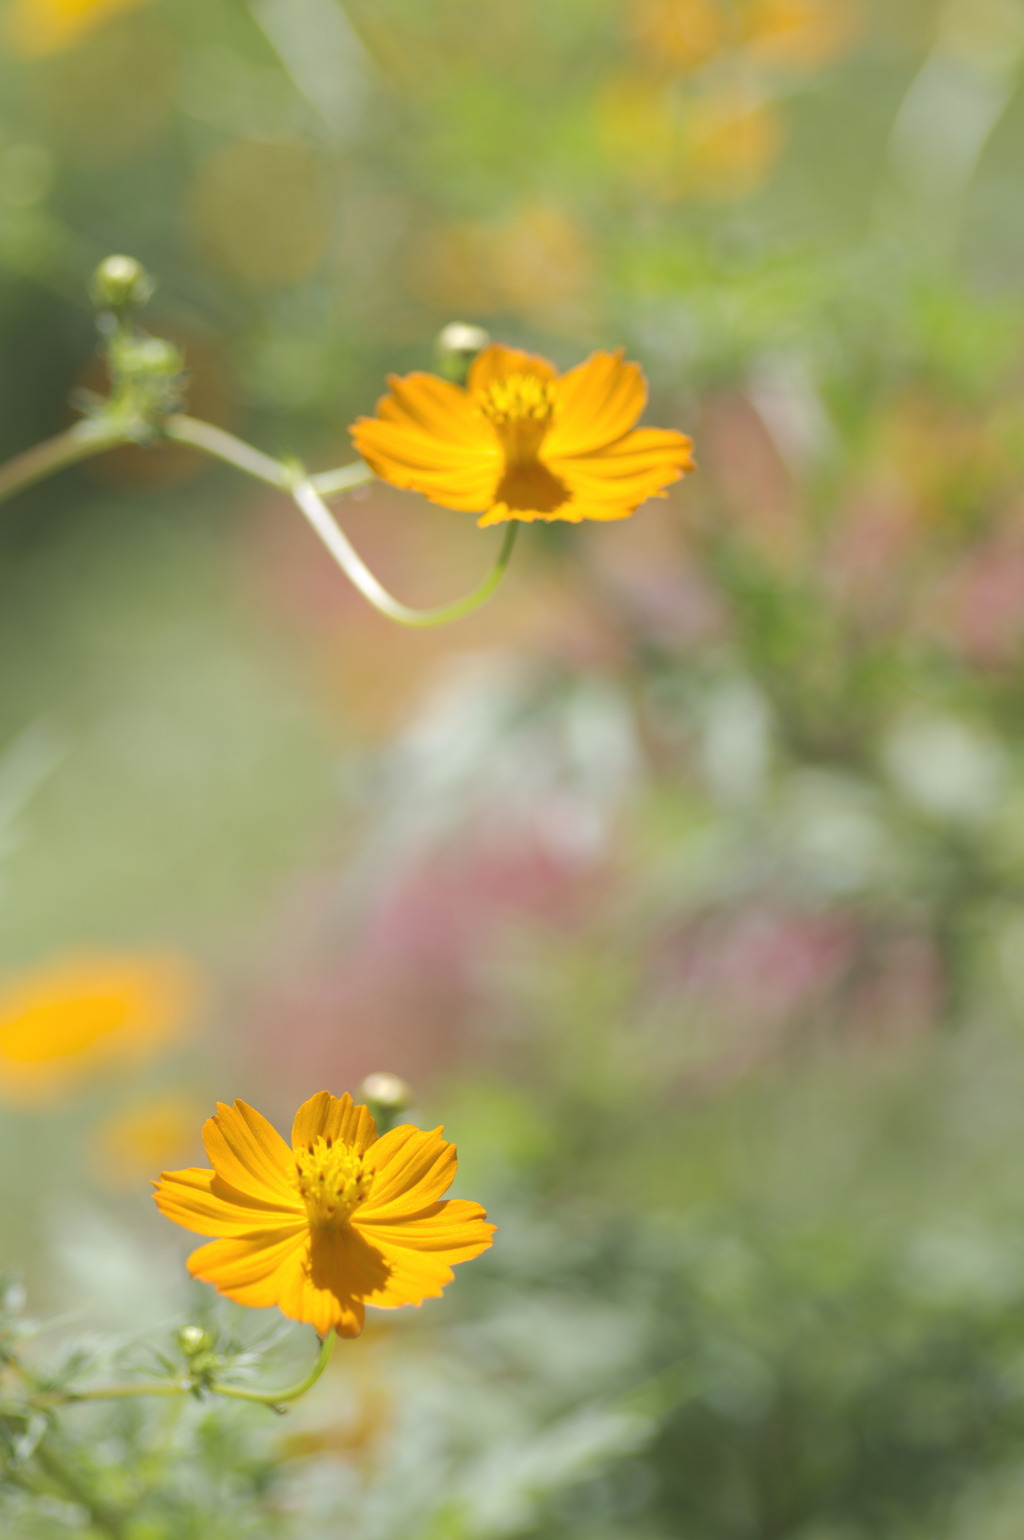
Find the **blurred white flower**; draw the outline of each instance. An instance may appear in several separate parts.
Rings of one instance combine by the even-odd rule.
[[[882,750],[885,767],[900,790],[924,811],[941,817],[971,821],[983,820],[996,812],[1007,782],[1007,766],[1003,749],[991,738],[951,716],[909,716],[896,726]]]

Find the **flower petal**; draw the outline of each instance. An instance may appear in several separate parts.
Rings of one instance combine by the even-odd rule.
[[[426,373],[416,372],[406,376],[388,376],[390,391],[377,402],[377,414],[380,419],[409,428],[414,428],[430,436],[469,447],[487,439],[482,430],[488,424],[471,395],[465,390],[451,382]]]
[[[289,1226],[305,1221],[305,1208],[295,1193],[293,1203],[285,1204],[253,1197],[230,1186],[212,1171],[199,1168],[162,1173],[153,1196],[158,1207],[165,1216],[186,1228],[202,1234],[222,1237],[247,1235],[266,1230],[274,1224]]]
[[[531,512],[525,513],[519,510],[510,510],[504,505],[497,505],[477,520],[478,527],[485,528],[513,519],[529,523],[539,519],[548,522],[562,521],[574,523],[585,521],[607,522],[629,518],[637,511],[635,507],[628,505],[586,503],[570,500],[553,513]]]
[[[409,1125],[400,1125],[381,1138],[367,1153],[366,1162],[376,1173],[370,1192],[358,1212],[361,1218],[384,1219],[417,1213],[442,1195],[451,1184],[457,1170],[457,1156],[455,1146],[443,1140],[441,1127],[428,1133]]]
[[[305,1225],[297,1225],[290,1231],[275,1230],[257,1233],[245,1238],[228,1238],[215,1240],[199,1248],[189,1256],[187,1265],[191,1276],[213,1284],[221,1294],[256,1308],[277,1304],[280,1290],[297,1258],[301,1260],[308,1251],[309,1231]]]
[[[491,425],[482,419],[490,441],[485,440],[482,431],[479,445],[474,448],[445,439],[437,439],[415,428],[396,423],[362,418],[351,429],[354,446],[376,475],[396,486],[420,492],[429,499],[444,506],[474,512],[488,505],[504,466],[503,454]]]
[[[263,1116],[241,1100],[236,1100],[232,1108],[218,1102],[218,1114],[206,1122],[203,1129],[203,1141],[212,1166],[221,1179],[241,1192],[260,1199],[290,1205],[295,1198],[294,1159],[292,1152],[281,1136]]]
[[[499,344],[491,344],[477,356],[470,368],[467,383],[467,391],[471,397],[487,390],[489,386],[516,374],[531,374],[548,383],[556,379],[557,371],[547,359],[518,349],[509,348]]]
[[[312,1324],[321,1336],[333,1326],[342,1336],[356,1336],[362,1330],[364,1315],[361,1293],[378,1287],[386,1274],[386,1262],[368,1242],[356,1245],[360,1260],[355,1265],[342,1247],[340,1262],[335,1237],[343,1232],[302,1229],[290,1236],[258,1235],[246,1239],[214,1241],[194,1252],[187,1262],[192,1276],[213,1284],[221,1294],[251,1307],[277,1306],[289,1318]],[[371,1258],[371,1271],[367,1273],[364,1257]]]
[[[361,1155],[377,1140],[376,1124],[367,1106],[354,1104],[351,1096],[346,1092],[340,1099],[325,1090],[305,1102],[296,1113],[292,1130],[292,1145],[295,1150],[308,1146],[319,1136],[351,1146]]]
[[[559,457],[592,453],[619,439],[632,428],[646,405],[647,395],[646,383],[640,366],[623,361],[622,350],[613,353],[595,352],[583,363],[559,378],[552,387],[557,407],[555,419],[544,441],[542,457],[549,464]]]
[[[685,435],[674,430],[640,428],[590,455],[576,455],[557,458],[548,455],[546,444],[544,458],[555,474],[565,481],[575,497],[582,501],[629,503],[635,508],[648,497],[656,495],[695,467],[692,452],[692,441]]]
[[[385,1287],[390,1271],[388,1263],[379,1248],[349,1224],[337,1229],[322,1229],[313,1232],[310,1268],[311,1279],[317,1287],[328,1290],[342,1303],[365,1301]]]
[[[691,439],[675,430],[644,428],[625,434],[620,440],[589,456],[549,457],[547,440],[543,448],[543,460],[569,493],[566,500],[550,510],[543,508],[526,509],[498,500],[477,522],[481,528],[514,518],[528,523],[536,520],[578,522],[582,520],[611,521],[629,517],[647,498],[664,495],[664,489],[694,468]]]
[[[350,429],[355,447],[377,475],[395,485],[417,491],[446,506],[477,511],[492,500],[494,486],[503,466],[503,455],[493,427],[467,392],[449,382],[421,372],[404,377],[389,377],[391,392],[377,403],[377,418],[360,418]]]
[[[389,1269],[383,1285],[364,1296],[366,1302],[386,1309],[439,1296],[445,1285],[452,1280],[452,1266],[476,1256],[491,1246],[495,1226],[487,1223],[485,1212],[478,1204],[462,1200],[447,1200],[430,1205],[419,1214],[382,1222],[378,1219],[368,1221],[364,1210],[360,1210],[349,1226],[378,1249]]]

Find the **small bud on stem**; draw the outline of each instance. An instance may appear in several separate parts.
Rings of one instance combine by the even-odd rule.
[[[380,1136],[397,1124],[398,1116],[411,1105],[413,1098],[411,1087],[401,1077],[389,1072],[374,1072],[366,1077],[359,1088],[359,1096],[363,1097],[374,1118]]]
[[[100,310],[111,311],[122,318],[126,313],[145,304],[155,290],[156,281],[135,258],[123,255],[113,255],[106,258],[96,269],[91,282],[90,291],[94,302]]]
[[[458,384],[464,384],[471,365],[477,355],[491,343],[490,334],[483,327],[463,322],[452,322],[445,326],[437,336],[435,346],[438,370],[444,377]]]

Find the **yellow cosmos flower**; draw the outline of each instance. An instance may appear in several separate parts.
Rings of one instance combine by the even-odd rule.
[[[441,1199],[456,1173],[456,1151],[440,1134],[402,1124],[380,1138],[368,1108],[322,1091],[303,1104],[295,1115],[290,1148],[269,1122],[246,1103],[218,1104],[218,1114],[206,1122],[202,1137],[213,1168],[163,1173],[154,1196],[161,1213],[187,1229],[219,1238],[195,1251],[188,1260],[189,1272],[237,1302],[254,1307],[278,1306],[287,1317],[312,1324],[322,1337],[331,1327],[345,1337],[361,1333],[366,1304],[390,1309],[440,1295],[452,1276],[451,1267],[488,1249],[494,1229],[477,1203]]]
[[[377,475],[399,487],[415,490],[446,507],[480,513],[479,526],[511,520],[616,520],[630,516],[648,497],[663,496],[666,487],[694,468],[691,439],[673,430],[634,427],[648,399],[642,370],[616,353],[599,352],[561,377],[547,359],[495,344],[476,357],[465,388],[425,373],[389,378],[390,392],[378,402],[376,418],[360,418],[351,430],[355,447]]]
[[[178,1036],[197,999],[197,979],[189,964],[176,957],[126,955],[114,953],[80,953],[59,957],[43,965],[0,980],[0,1096],[30,1102],[46,1099],[80,1076],[117,1061],[136,1061],[158,1050]]]
[[[196,1148],[196,1109],[191,1099],[179,1094],[166,1094],[135,1103],[130,1109],[109,1116],[95,1130],[92,1142],[93,1164],[100,1179],[109,1187],[129,1189],[145,1183],[154,1166],[188,1158]]]
[[[11,0],[5,18],[5,29],[9,43],[14,51],[24,57],[37,57],[55,53],[72,46],[89,33],[114,16],[141,8],[150,0]]]

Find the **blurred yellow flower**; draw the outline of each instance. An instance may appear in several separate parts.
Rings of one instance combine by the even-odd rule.
[[[691,440],[678,431],[633,427],[647,403],[646,384],[641,369],[615,353],[598,352],[561,377],[547,359],[494,344],[474,360],[465,389],[424,372],[388,379],[392,392],[378,402],[376,418],[360,418],[351,430],[356,449],[380,477],[450,508],[480,513],[479,526],[511,520],[614,520],[626,517],[693,468]]]
[[[683,73],[693,71],[723,55],[745,52],[755,61],[802,71],[815,70],[843,53],[856,34],[861,17],[856,0],[742,0],[736,5],[717,0],[631,0],[627,10],[627,24],[649,64],[660,73]]]
[[[185,1096],[171,1094],[150,1099],[105,1119],[95,1131],[92,1152],[94,1166],[102,1181],[113,1187],[132,1188],[145,1181],[154,1167],[165,1166],[190,1155],[197,1144],[196,1132],[197,1114],[195,1103]]]
[[[237,139],[220,144],[201,162],[189,190],[187,212],[190,225],[199,245],[222,272],[245,285],[260,288],[298,282],[316,269],[325,255],[336,215],[336,202],[326,163],[316,150],[299,140]]]
[[[154,1052],[179,1035],[197,998],[197,982],[192,968],[180,958],[94,953],[67,955],[0,981],[0,1097],[21,1101],[45,1100],[75,1079],[113,1061],[135,1061]]]
[[[783,143],[783,123],[776,105],[733,83],[686,95],[653,86],[643,76],[625,73],[612,78],[596,102],[597,130],[609,161],[627,178],[653,196],[669,201],[691,197],[725,200],[746,196],[765,182],[776,162]]]
[[[456,1148],[442,1139],[440,1129],[426,1133],[406,1124],[379,1138],[369,1109],[322,1091],[303,1104],[294,1118],[291,1148],[266,1119],[244,1102],[222,1105],[204,1127],[203,1138],[213,1168],[164,1172],[153,1196],[163,1215],[188,1229],[219,1238],[189,1256],[189,1272],[237,1302],[254,1307],[278,1306],[287,1317],[312,1324],[322,1337],[330,1328],[352,1338],[362,1331],[366,1304],[391,1309],[439,1296],[452,1277],[451,1266],[477,1256],[491,1245],[493,1229],[480,1205],[464,1200],[442,1200],[457,1168]]]
[[[731,39],[731,17],[717,0],[634,0],[627,11],[627,24],[654,66],[663,69],[689,70],[697,68],[715,55]]]
[[[546,329],[578,331],[594,283],[593,261],[586,232],[562,209],[546,203],[530,203],[495,221],[470,221],[444,226],[417,240],[409,277],[415,292],[441,311],[471,310],[480,315],[514,313],[531,318]]]
[[[690,190],[714,199],[736,199],[747,195],[763,184],[777,161],[783,140],[783,127],[779,111],[771,102],[751,100],[742,92],[728,92],[699,98],[691,104],[687,126],[687,154],[685,178]]]
[[[742,17],[742,33],[751,53],[766,62],[793,69],[810,71],[821,67],[842,54],[856,36],[861,15],[851,0],[749,0]]]
[[[72,46],[107,20],[115,16],[142,8],[150,0],[10,0],[4,16],[5,37],[12,51],[23,57],[38,57],[59,52]]]

